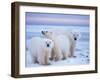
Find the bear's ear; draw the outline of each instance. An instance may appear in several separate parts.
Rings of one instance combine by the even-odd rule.
[[[79,37],[80,36],[80,32],[75,32],[76,36]]]
[[[72,31],[71,33],[74,35],[79,36],[80,33],[77,31]]]

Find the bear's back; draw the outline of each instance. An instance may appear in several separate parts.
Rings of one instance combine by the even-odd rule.
[[[65,48],[66,50],[69,45],[70,47],[70,42],[69,38],[64,35],[60,35],[56,37],[56,41],[58,45],[60,48],[65,50]]]

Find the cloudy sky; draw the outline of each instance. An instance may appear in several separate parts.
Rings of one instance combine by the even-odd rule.
[[[61,26],[59,25],[64,26],[89,26],[89,15],[83,15],[69,14],[58,14],[44,13],[38,13],[26,12],[26,16],[25,14],[26,20],[26,25],[56,25],[56,26],[58,25]]]

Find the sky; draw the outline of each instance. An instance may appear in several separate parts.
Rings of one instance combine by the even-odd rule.
[[[52,13],[40,13],[26,12],[25,16],[26,20],[25,19],[26,23],[25,21],[26,25],[50,25],[55,26],[53,25],[58,26],[56,25],[63,26],[89,26],[89,15],[81,15],[77,14],[79,15],[75,14],[62,14],[54,13],[56,14]]]

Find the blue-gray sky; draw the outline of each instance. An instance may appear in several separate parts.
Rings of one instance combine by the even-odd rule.
[[[89,15],[83,15],[69,14],[60,14],[46,13],[38,13],[26,12],[26,16],[25,14],[26,18],[26,25],[54,25],[58,26],[56,25],[69,26],[89,26]]]

